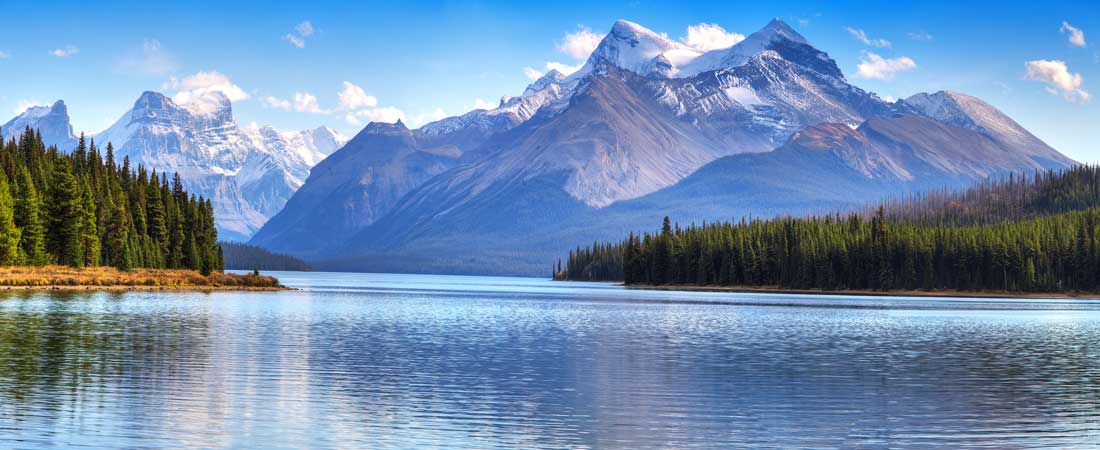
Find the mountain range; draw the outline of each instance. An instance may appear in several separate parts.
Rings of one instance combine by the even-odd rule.
[[[629,21],[617,21],[580,70],[566,77],[554,71],[531,85],[519,98],[505,98],[497,109],[476,111],[410,130],[400,124],[371,124],[314,171],[296,195],[253,238],[251,243],[311,259],[320,269],[466,273],[545,274],[547,265],[577,244],[619,237],[629,231],[649,228],[666,214],[683,223],[743,217],[822,212],[855,207],[890,196],[933,189],[966,187],[974,181],[1011,172],[1066,167],[1075,164],[992,106],[976,98],[955,92],[922,93],[900,101],[886,101],[849,83],[835,61],[778,18],[732,47],[702,53]]]
[[[313,166],[343,145],[347,138],[326,127],[296,132],[282,132],[270,127],[240,127],[234,118],[230,101],[220,92],[208,93],[186,105],[180,105],[165,95],[152,91],[141,94],[130,111],[125,112],[109,129],[87,137],[103,147],[111,142],[116,160],[129,159],[131,163],[162,172],[179,173],[187,189],[213,201],[219,236],[224,240],[245,241],[273,215],[280,211],[289,198],[304,182]],[[13,136],[29,127],[41,133],[45,143],[66,151],[77,145],[65,103],[59,100],[53,106],[33,106],[0,128],[7,137]]]
[[[960,93],[940,90],[890,102],[850,84],[834,60],[778,18],[732,47],[701,52],[629,21],[617,20],[579,71],[568,75],[551,70],[515,97],[503,97],[495,108],[475,110],[409,130],[404,123],[370,123],[349,141],[325,127],[296,133],[236,124],[229,100],[217,92],[184,106],[156,92],[146,92],[114,126],[92,137],[99,143],[112,142],[118,158],[181,174],[189,189],[213,199],[221,238],[238,240],[307,259],[319,270],[382,271],[544,275],[550,263],[580,243],[619,238],[627,232],[649,228],[666,215],[682,223],[825,212],[858,207],[884,198],[935,189],[960,189],[980,180],[1013,172],[1064,168],[1076,164],[985,101]],[[35,107],[1,129],[39,128],[47,142],[70,145],[75,141],[63,102],[49,107]]]

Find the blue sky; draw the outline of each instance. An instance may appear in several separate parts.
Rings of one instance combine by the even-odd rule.
[[[1100,163],[1100,101],[1092,97],[1100,94],[1100,9],[1088,2],[933,2],[899,6],[897,2],[728,2],[568,1],[546,2],[362,2],[353,6],[334,2],[187,2],[37,2],[33,4],[2,1],[0,9],[13,14],[0,30],[0,119],[4,121],[23,105],[65,99],[77,130],[99,131],[114,123],[145,89],[176,96],[213,89],[231,93],[238,122],[266,124],[289,130],[326,125],[352,135],[370,120],[402,117],[414,125],[445,115],[456,115],[505,95],[518,95],[530,81],[524,69],[546,70],[547,64],[575,65],[583,61],[583,26],[600,36],[620,17],[680,39],[690,25],[716,24],[729,33],[748,35],[778,16],[835,59],[852,83],[886,97],[902,98],[917,92],[950,89],[977,96],[1000,108],[1056,148],[1081,161]]]

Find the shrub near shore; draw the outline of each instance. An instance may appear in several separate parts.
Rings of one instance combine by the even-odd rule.
[[[6,287],[35,288],[71,287],[76,288],[174,288],[219,289],[283,289],[276,278],[270,276],[254,274],[239,275],[215,272],[205,276],[194,270],[176,269],[147,269],[139,268],[128,271],[123,271],[110,267],[100,267],[79,269],[67,266],[52,265],[40,267],[20,266],[0,267],[0,286]]]

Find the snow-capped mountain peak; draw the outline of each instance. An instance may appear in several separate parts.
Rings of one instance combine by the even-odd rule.
[[[534,94],[552,84],[559,83],[567,77],[556,69],[552,69],[526,88],[524,92],[523,96],[529,96]],[[502,105],[508,102],[506,101],[512,97],[506,97],[502,99]]]
[[[686,78],[705,72],[742,66],[748,63],[755,56],[771,51],[774,55],[815,70],[827,76],[843,79],[843,75],[832,59],[826,54],[815,48],[800,34],[777,17],[762,28],[734,46],[702,52],[632,22],[621,20],[617,21],[581,69],[566,79],[573,80],[580,79],[594,72],[600,72],[601,65],[608,64],[645,76],[656,78]]]
[[[40,132],[46,145],[56,145],[62,150],[69,150],[71,146],[75,144],[76,138],[69,120],[67,106],[61,99],[49,106],[32,106],[0,127],[0,132],[5,140],[20,134],[29,127]]]
[[[599,44],[586,63],[579,71],[568,78],[575,79],[585,76],[597,68],[603,62],[643,75],[649,75],[651,72],[659,76],[670,76],[675,74],[675,67],[689,62],[700,55],[698,51],[635,23],[620,19],[614,23],[610,31]]]

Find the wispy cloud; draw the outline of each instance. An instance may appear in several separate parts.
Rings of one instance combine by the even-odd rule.
[[[293,107],[295,111],[299,112],[319,114],[327,112],[320,108],[317,97],[313,94],[308,92],[295,92],[294,94]]]
[[[472,109],[481,109],[488,110],[493,109],[497,107],[497,105],[487,101],[485,101],[480,98],[475,98],[474,103],[469,107]]]
[[[577,71],[584,66],[584,62],[572,65],[551,61],[546,63],[545,66],[547,70],[556,70],[560,72],[565,75],[569,75]]]
[[[524,67],[523,70],[524,75],[529,79],[533,81],[537,80],[543,76],[545,72],[543,72],[531,67]]]
[[[917,41],[925,41],[925,42],[933,40],[933,36],[925,31],[919,31],[915,32],[906,33],[909,39]]]
[[[1086,42],[1084,33],[1081,29],[1074,27],[1067,22],[1069,21],[1063,21],[1060,29],[1060,33],[1068,35],[1068,40],[1069,44],[1079,47],[1086,47]]]
[[[173,101],[181,105],[186,106],[193,111],[201,113],[208,113],[214,111],[219,105],[216,96],[207,95],[215,92],[223,94],[231,102],[243,101],[251,97],[244,89],[232,82],[230,78],[221,72],[210,70],[212,71],[200,71],[192,75],[179,79],[173,77],[161,87],[165,89],[172,89],[178,91],[172,97]]]
[[[23,99],[18,101],[17,105],[13,111],[14,114],[21,114],[31,107],[42,106],[46,103],[36,100]]]
[[[860,62],[857,66],[857,75],[864,78],[883,80],[890,80],[894,78],[896,74],[912,70],[917,68],[916,62],[912,59],[908,57],[884,58],[877,54],[870,52],[864,52]]]
[[[72,56],[80,52],[79,48],[74,45],[69,44],[62,48],[58,48],[51,51],[50,54],[54,56],[63,58]]]
[[[363,88],[348,81],[343,81],[343,90],[338,93],[340,107],[345,110],[352,110],[367,107],[373,107],[378,105],[378,98],[367,94]]]
[[[710,23],[701,23],[688,26],[686,35],[679,40],[687,46],[703,52],[730,47],[744,40],[745,36],[741,34],[727,31],[722,27],[716,24]]]
[[[1025,78],[1029,80],[1039,81],[1047,85],[1046,89],[1049,93],[1061,96],[1071,102],[1087,103],[1090,99],[1090,94],[1082,88],[1083,80],[1081,74],[1070,72],[1065,62],[1060,60],[1034,60],[1025,62],[1026,73]]]
[[[11,57],[11,53],[8,51],[0,51],[0,59],[7,59]]]
[[[852,37],[866,45],[879,48],[887,48],[891,47],[891,42],[884,39],[877,39],[869,37],[864,30],[850,27],[847,27],[846,30]]]
[[[312,36],[315,30],[313,25],[310,20],[305,20],[295,26],[293,31],[285,35],[284,38],[294,46],[301,49],[305,47],[306,43],[306,38]]]
[[[261,104],[265,107],[271,109],[278,109],[286,111],[290,110],[292,106],[290,101],[285,99],[281,99],[273,96],[266,96],[261,99]]]
[[[164,76],[172,73],[177,70],[178,65],[174,57],[162,48],[160,41],[154,38],[143,39],[142,45],[131,50],[118,59],[116,66],[117,71],[132,74],[144,74]]]
[[[587,58],[596,48],[605,35],[595,33],[589,28],[579,24],[577,31],[572,33],[566,33],[561,41],[557,45],[558,51],[577,59]]]

